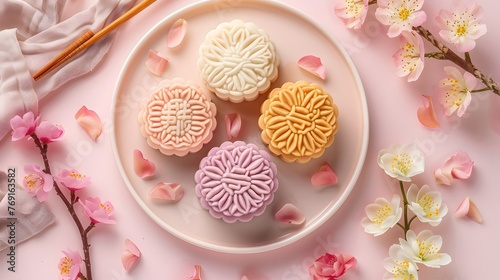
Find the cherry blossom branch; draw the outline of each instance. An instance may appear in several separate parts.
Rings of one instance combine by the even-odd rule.
[[[422,26],[412,27],[420,35],[441,51],[443,56],[450,61],[454,63],[466,71],[470,73],[480,80],[493,92],[498,95],[500,95],[500,86],[492,78],[485,75],[471,62],[470,56],[469,52],[465,54],[465,58],[463,58],[458,55],[446,46],[433,36],[431,32]]]
[[[80,273],[79,277],[83,280],[92,280],[91,260],[90,253],[90,244],[88,241],[88,234],[95,225],[92,221],[86,229],[83,226],[83,225],[75,211],[74,204],[77,200],[75,197],[74,191],[71,191],[71,201],[67,199],[67,198],[61,190],[57,183],[54,180],[53,187],[57,194],[61,199],[65,205],[69,212],[73,220],[79,231],[81,237],[84,256],[84,261],[87,275],[85,276]],[[44,163],[44,173],[52,175],[49,162],[47,153],[48,149],[47,143],[42,143],[38,136],[34,132],[29,135],[33,138],[36,145],[39,149]]]

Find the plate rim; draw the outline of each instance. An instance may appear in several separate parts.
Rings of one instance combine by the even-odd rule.
[[[275,6],[274,7],[299,16],[310,23],[335,45],[346,62],[350,71],[352,72],[355,84],[359,91],[359,96],[361,108],[363,113],[362,120],[364,126],[362,130],[363,135],[360,153],[356,167],[351,178],[344,191],[332,207],[326,209],[325,213],[323,214],[302,231],[289,237],[285,237],[269,244],[245,247],[224,246],[203,241],[185,234],[175,228],[162,220],[152,211],[140,197],[128,179],[119,154],[115,130],[116,130],[115,122],[119,88],[125,77],[127,67],[137,54],[139,49],[143,44],[159,28],[172,19],[191,10],[210,3],[219,2],[224,2],[233,3],[229,0],[220,0],[216,1],[205,0],[192,3],[169,14],[150,28],[139,40],[131,50],[121,68],[114,87],[111,105],[112,128],[111,131],[111,142],[114,159],[121,177],[135,201],[149,217],[160,227],[177,238],[196,246],[202,248],[217,252],[236,254],[250,254],[267,252],[275,250],[297,242],[315,231],[333,216],[343,204],[352,191],[358,180],[365,163],[369,140],[369,115],[365,90],[358,71],[351,57],[341,42],[318,23],[315,19],[296,8],[282,2],[274,0],[263,2],[256,0],[245,0],[242,5],[248,6],[256,3]]]

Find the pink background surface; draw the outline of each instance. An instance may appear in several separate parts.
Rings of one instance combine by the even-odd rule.
[[[363,27],[356,31],[347,30],[333,13],[334,0],[314,1],[295,0],[279,1],[300,9],[337,37],[351,55],[363,81],[367,97],[370,121],[370,143],[363,171],[355,187],[345,203],[335,215],[316,231],[292,245],[273,251],[256,255],[234,255],[213,252],[199,248],[182,241],[163,230],[146,215],[128,192],[116,167],[111,146],[111,100],[117,77],[124,61],[138,40],[155,24],[169,14],[195,1],[159,1],[119,29],[117,38],[110,52],[92,73],[66,84],[41,102],[41,113],[44,119],[61,124],[66,129],[66,140],[53,146],[51,156],[53,163],[77,169],[92,177],[93,187],[83,194],[110,199],[115,204],[117,224],[113,226],[100,226],[91,233],[94,278],[108,280],[143,279],[186,279],[191,276],[194,263],[203,266],[203,279],[239,279],[245,271],[253,271],[274,280],[309,279],[307,269],[315,258],[327,251],[354,255],[359,261],[358,267],[347,274],[343,279],[381,279],[384,272],[382,262],[388,255],[388,248],[401,237],[402,232],[397,226],[382,236],[374,237],[365,233],[360,225],[365,206],[379,197],[389,198],[399,193],[398,185],[377,166],[376,157],[379,150],[397,143],[416,143],[426,158],[426,171],[413,179],[419,185],[427,184],[442,193],[450,212],[436,229],[415,221],[414,230],[428,229],[443,236],[443,251],[451,255],[452,263],[439,269],[433,269],[422,266],[419,273],[420,279],[457,280],[482,279],[495,279],[496,253],[500,246],[496,204],[499,193],[496,179],[500,155],[498,122],[493,121],[494,112],[500,110],[500,98],[488,93],[475,96],[467,114],[460,119],[456,117],[444,118],[436,101],[441,129],[431,130],[421,126],[416,117],[417,108],[421,106],[420,94],[432,94],[433,85],[443,76],[443,68],[448,62],[426,60],[426,68],[418,82],[410,83],[395,76],[391,57],[398,47],[398,40],[388,39],[382,26],[375,20],[372,8]],[[53,192],[47,202],[57,218],[56,224],[34,238],[16,247],[17,260],[15,273],[7,272],[5,251],[0,253],[0,279],[57,279],[57,264],[62,256],[61,250],[80,248],[79,236],[63,205]],[[486,10],[484,21],[488,27],[488,33],[478,40],[478,45],[471,53],[475,65],[499,82],[500,70],[495,55],[500,47],[500,26],[496,17],[500,9],[496,1],[478,1]],[[466,151],[475,162],[473,176],[467,180],[454,182],[451,187],[436,186],[432,173],[446,158],[460,150]],[[7,138],[0,142],[0,171],[15,166],[21,174],[24,164],[40,161],[36,150],[29,143],[13,143]],[[101,115],[105,128],[103,134],[96,143],[89,139],[72,117],[83,104]],[[138,266],[128,274],[123,270],[120,259],[126,237],[135,242],[143,254]],[[467,195],[477,204],[485,221],[480,225],[468,220],[454,217],[454,210]],[[451,7],[451,0],[441,1],[427,1],[424,6],[429,19],[424,25],[437,34],[432,22],[439,9]],[[92,0],[82,1],[69,1],[65,11],[68,16],[92,4]]]

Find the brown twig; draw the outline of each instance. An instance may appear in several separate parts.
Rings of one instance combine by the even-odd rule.
[[[54,180],[53,186],[57,194],[61,199],[65,205],[69,212],[73,220],[79,231],[81,237],[84,256],[84,261],[86,269],[86,276],[80,273],[82,275],[79,277],[88,280],[92,280],[91,262],[90,253],[90,244],[88,241],[88,234],[91,229],[96,225],[91,222],[87,228],[84,228],[82,223],[79,218],[74,209],[74,191],[71,191],[71,201],[66,197],[56,182]],[[46,143],[42,143],[36,134],[34,132],[29,135],[33,138],[36,145],[39,149],[44,163],[44,173],[52,175],[49,162],[47,153],[48,149],[48,145]]]

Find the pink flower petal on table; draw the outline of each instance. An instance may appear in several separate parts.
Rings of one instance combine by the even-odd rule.
[[[305,221],[305,217],[297,207],[290,203],[286,203],[275,215],[275,217],[279,222],[286,223],[296,225],[302,225]]]
[[[328,163],[325,163],[320,169],[319,171],[314,174],[311,178],[311,184],[315,187],[323,186],[331,184],[335,184],[339,181],[337,176],[331,167]]]
[[[225,116],[226,133],[228,140],[231,140],[238,137],[241,127],[241,118],[239,114],[237,113],[230,113]]]
[[[155,164],[152,162],[144,158],[142,152],[136,149],[135,149],[133,153],[133,164],[136,175],[143,179],[145,179],[151,177],[155,174],[156,170]]]
[[[184,191],[180,184],[174,183],[169,183],[161,182],[157,184],[150,190],[148,196],[154,199],[162,200],[167,201],[176,202],[180,201],[183,197],[184,195]]]
[[[199,280],[203,279],[201,277],[201,269],[202,269],[200,265],[194,265],[194,269],[195,269],[194,275],[189,278],[191,280]]]
[[[468,179],[471,175],[474,163],[466,152],[460,151],[449,157],[447,160],[446,160],[441,168],[436,169],[434,173],[437,184],[451,185],[452,179]]]
[[[429,128],[439,128],[440,126],[436,116],[432,100],[430,96],[428,96],[422,95],[422,97],[423,107],[419,107],[417,111],[417,116],[422,125]]]
[[[178,19],[171,27],[168,33],[167,38],[167,47],[172,48],[176,47],[177,46],[182,42],[186,33],[187,27],[187,21],[183,19]]]
[[[100,118],[95,111],[89,110],[86,106],[82,106],[75,115],[75,118],[78,123],[91,138],[95,141],[101,135],[102,131],[102,123]]]
[[[456,217],[463,217],[465,216],[474,221],[480,224],[481,224],[483,220],[476,205],[475,205],[469,197],[466,197],[460,204],[457,209],[455,213]]]
[[[162,57],[158,51],[150,49],[148,58],[146,62],[146,65],[149,71],[154,74],[158,76],[162,75],[166,68],[168,63],[168,59]]]
[[[299,59],[298,64],[298,66],[307,71],[319,77],[324,80],[326,77],[326,69],[322,63],[320,58],[313,55],[308,55]]]
[[[242,280],[251,280],[245,275],[243,275],[241,279]]]
[[[129,239],[125,239],[125,246],[126,250],[122,253],[122,257],[121,258],[124,269],[128,272],[129,271],[134,267],[141,256],[141,253],[137,246],[131,241]]]

